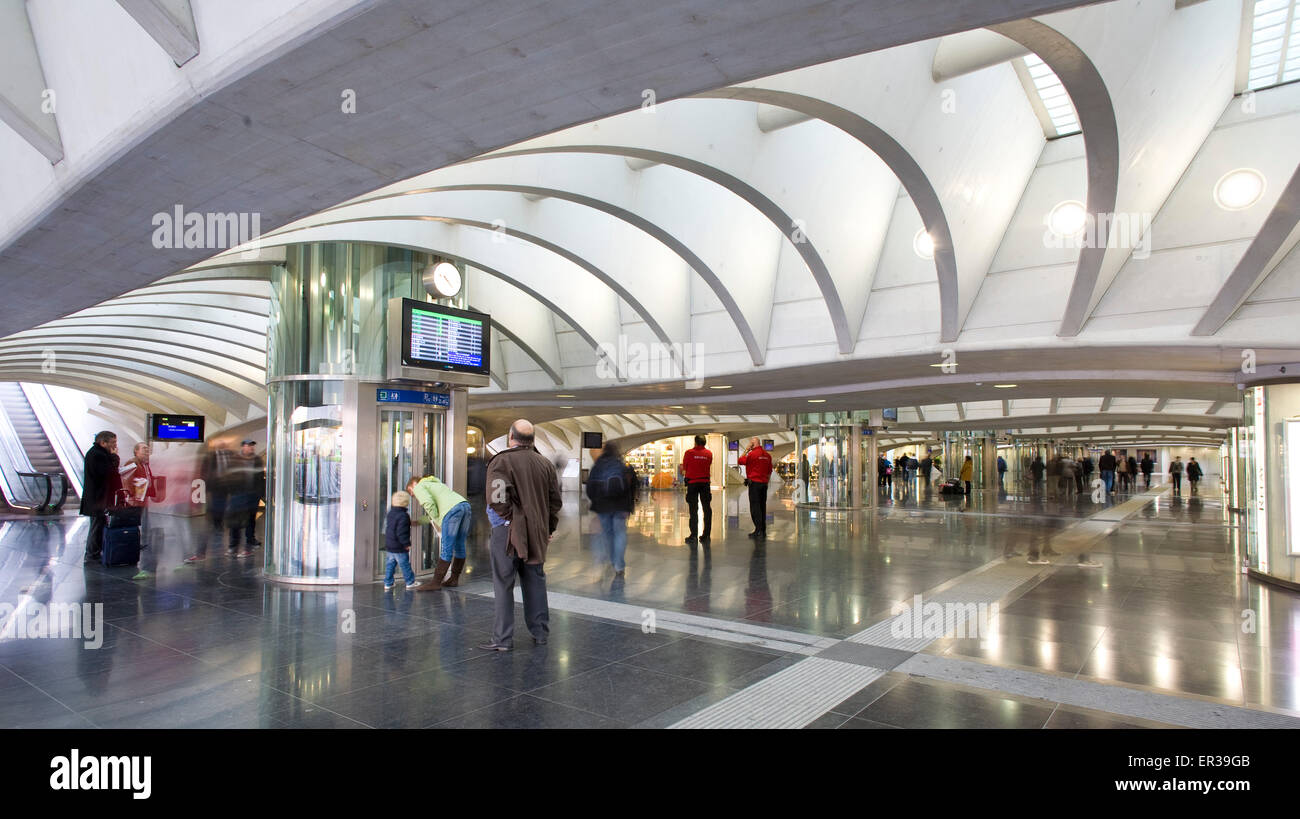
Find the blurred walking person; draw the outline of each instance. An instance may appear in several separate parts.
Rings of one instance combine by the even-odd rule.
[[[1190,487],[1190,493],[1194,495],[1198,493],[1198,486],[1199,482],[1203,476],[1203,471],[1201,467],[1194,457],[1189,459],[1189,462],[1186,467],[1186,473]]]
[[[592,511],[597,514],[601,527],[602,557],[612,564],[616,579],[624,577],[627,539],[627,519],[634,509],[637,490],[635,472],[624,461],[617,443],[605,443],[602,453],[593,465],[588,477],[587,491]]]
[[[261,456],[256,454],[256,441],[246,438],[241,444],[240,451],[230,459],[226,482],[229,493],[226,512],[225,524],[229,533],[228,550],[232,556],[247,557],[252,555],[252,547],[257,543],[245,541],[241,550],[241,536],[247,536],[265,485],[265,467]]]
[[[151,448],[148,443],[140,442],[133,447],[131,458],[119,468],[119,473],[123,488],[126,492],[128,505],[141,507],[141,555],[138,567],[140,572],[132,579],[144,579],[156,570],[159,544],[154,542],[151,534],[149,501],[158,499],[158,484],[150,465]]]

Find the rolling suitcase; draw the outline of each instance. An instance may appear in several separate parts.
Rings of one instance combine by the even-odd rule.
[[[143,508],[125,506],[125,498],[122,497],[117,508],[107,510],[107,519],[101,555],[102,564],[106,567],[123,566],[135,566],[139,561],[141,538],[141,521]]]
[[[104,567],[127,566],[134,566],[139,562],[140,550],[140,528],[138,524],[130,527],[106,528],[101,556]]]

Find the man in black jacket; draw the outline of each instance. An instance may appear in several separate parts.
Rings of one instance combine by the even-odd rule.
[[[101,559],[104,533],[107,523],[107,511],[114,504],[117,493],[121,488],[118,457],[116,453],[117,436],[113,432],[105,430],[98,433],[93,444],[85,454],[83,472],[83,489],[79,513],[91,518],[85,550],[85,559],[87,563]]]

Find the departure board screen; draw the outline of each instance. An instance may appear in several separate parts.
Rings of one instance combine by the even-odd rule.
[[[410,366],[484,374],[488,373],[488,346],[490,319],[486,314],[408,300],[404,304],[404,325],[403,329],[404,363]]]
[[[151,440],[162,442],[200,442],[204,440],[205,420],[204,416],[151,414],[148,419]]]

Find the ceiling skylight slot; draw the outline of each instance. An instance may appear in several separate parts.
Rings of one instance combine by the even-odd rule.
[[[1247,88],[1251,90],[1264,88],[1300,79],[1300,48],[1295,45],[1300,42],[1300,19],[1296,12],[1296,0],[1257,0],[1250,24],[1250,43]]]
[[[1031,103],[1043,126],[1045,135],[1050,139],[1077,133],[1081,130],[1077,114],[1068,93],[1055,73],[1034,53],[1013,62],[1021,79]]]

